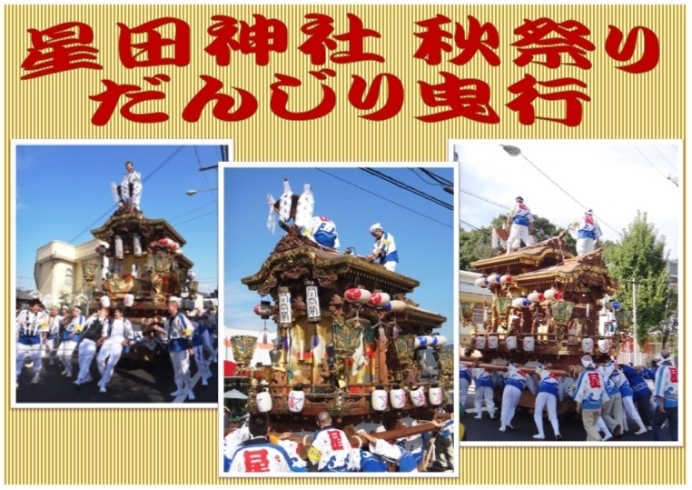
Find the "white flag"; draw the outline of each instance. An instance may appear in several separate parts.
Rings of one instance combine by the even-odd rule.
[[[304,185],[304,190],[299,199],[297,205],[295,224],[300,227],[307,226],[312,218],[314,209],[314,196],[312,193],[311,187],[308,183]]]
[[[290,214],[292,201],[292,196],[293,196],[288,179],[284,179],[284,192],[280,199],[280,218],[283,222],[287,222],[290,218]]]
[[[267,194],[267,201],[269,205],[269,214],[267,222],[267,227],[271,234],[274,234],[275,230],[274,204],[276,202],[271,194]]]

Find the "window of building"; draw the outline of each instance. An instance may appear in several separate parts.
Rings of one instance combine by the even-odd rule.
[[[73,272],[71,268],[68,268],[65,273],[65,285],[69,287],[72,287],[73,283]]]

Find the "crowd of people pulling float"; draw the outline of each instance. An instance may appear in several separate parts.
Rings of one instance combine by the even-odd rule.
[[[609,273],[598,244],[602,233],[591,208],[557,236],[536,244],[531,212],[522,197],[518,197],[503,229],[493,228],[493,235],[508,244],[506,250],[491,258],[479,260],[471,264],[481,275],[474,284],[489,291],[492,300],[483,304],[483,332],[473,321],[474,303],[462,301],[460,342],[462,349],[460,374],[460,410],[464,413],[471,383],[475,385],[474,411],[476,420],[482,418],[484,406],[491,419],[499,419],[499,431],[513,430],[512,421],[518,406],[533,412],[536,428],[534,439],[546,439],[543,420],[546,413],[556,440],[562,440],[558,416],[576,412],[581,415],[588,441],[605,441],[621,435],[629,429],[639,436],[653,430],[654,440],[664,440],[663,425],[670,427],[670,438],[677,441],[677,401],[678,371],[671,363],[670,353],[663,350],[657,359],[671,368],[661,371],[616,363],[620,347],[631,335],[631,315],[613,298],[620,289]],[[562,237],[572,231],[577,237],[577,256],[572,253]],[[608,311],[607,329],[599,330],[599,313],[603,307]],[[646,378],[654,382],[654,390],[645,382]]]
[[[83,262],[83,295],[90,299],[86,305],[50,305],[48,313],[39,299],[32,300],[26,309],[18,310],[16,319],[17,349],[17,388],[27,356],[31,359],[32,385],[40,382],[44,358],[51,367],[58,361],[62,376],[73,379],[78,387],[92,382],[91,367],[94,359],[101,377],[97,387],[104,393],[117,364],[122,360],[132,361],[139,365],[148,366],[166,357],[171,357],[178,389],[172,396],[186,395],[189,400],[195,399],[189,382],[191,357],[195,357],[205,387],[211,376],[210,365],[217,362],[214,341],[217,323],[215,310],[209,308],[203,312],[195,308],[198,285],[192,268],[193,264],[183,253],[184,239],[163,219],[146,219],[141,210],[142,178],[129,161],[121,185],[110,184],[117,209],[101,228],[90,231],[100,241],[95,251],[101,260]]]
[[[224,443],[225,471],[231,473],[292,472],[388,472],[453,471],[453,402],[448,390],[453,390],[453,349],[442,349],[447,340],[435,332],[447,318],[423,309],[407,297],[420,282],[394,271],[400,260],[393,237],[378,223],[369,228],[375,242],[372,253],[362,258],[349,249],[341,254],[336,226],[329,218],[313,216],[314,198],[310,185],[305,185],[302,195],[294,195],[286,178],[280,200],[268,196],[270,211],[267,227],[274,234],[276,213],[285,233],[258,272],[241,280],[246,287],[271,301],[263,301],[253,309],[264,322],[264,330],[258,335],[268,337],[267,321],[273,319],[278,327],[273,349],[269,353],[271,365],[250,366],[258,337],[236,336],[230,339],[237,370],[249,372],[251,383],[244,423],[226,431]],[[428,351],[433,353],[434,364],[429,366]],[[367,422],[373,422],[373,430],[363,430]]]

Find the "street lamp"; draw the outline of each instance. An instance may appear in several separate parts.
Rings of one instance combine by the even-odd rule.
[[[192,196],[198,193],[212,191],[216,191],[219,189],[217,188],[209,188],[211,189],[195,190],[189,190],[185,193],[189,196]]]
[[[503,149],[506,152],[511,156],[515,157],[521,155],[521,151],[518,147],[509,145],[500,145]]]

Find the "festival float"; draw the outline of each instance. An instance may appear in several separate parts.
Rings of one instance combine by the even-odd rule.
[[[230,338],[237,369],[251,371],[251,384],[247,412],[268,412],[273,426],[286,430],[314,430],[316,417],[322,411],[329,411],[338,427],[355,426],[366,420],[382,420],[386,428],[406,432],[432,430],[429,426],[406,428],[396,422],[408,416],[430,420],[434,412],[452,402],[446,391],[454,388],[453,365],[453,349],[441,349],[447,340],[434,332],[447,320],[443,316],[423,309],[406,295],[420,285],[415,279],[388,270],[351,253],[343,253],[321,245],[305,234],[303,224],[312,217],[312,202],[304,203],[310,192],[308,185],[302,196],[293,195],[286,180],[284,194],[279,202],[270,199],[270,232],[273,213],[279,213],[281,227],[285,233],[258,272],[240,281],[265,299],[253,309],[267,330],[267,321],[274,321],[277,334],[270,356],[271,366],[249,366],[258,337],[238,336]],[[432,351],[437,376],[424,377],[428,351]]]
[[[629,334],[630,313],[623,310],[617,301],[603,301],[616,293],[619,288],[610,274],[599,249],[583,256],[574,256],[562,238],[567,229],[560,236],[508,253],[502,252],[491,258],[480,260],[470,265],[483,276],[476,280],[476,286],[486,289],[491,295],[491,302],[484,304],[484,333],[479,332],[472,320],[475,303],[461,302],[461,326],[471,330],[471,335],[461,338],[462,362],[469,366],[480,360],[480,366],[492,370],[501,370],[509,362],[523,365],[530,374],[537,364],[550,365],[549,370],[559,377],[575,376],[582,368],[580,358],[586,354],[592,355],[595,362],[607,362],[618,355],[620,347]],[[607,308],[611,325],[617,329],[599,332],[599,318],[602,308]],[[533,409],[536,396],[524,389],[519,405]],[[575,406],[571,398],[565,397],[558,405],[559,414],[569,411]],[[473,351],[480,353],[480,357],[470,357]],[[496,396],[501,397],[501,392],[496,391]]]
[[[101,242],[95,251],[101,256],[101,263],[92,262],[84,264],[85,289],[91,291],[92,303],[89,308],[108,307],[123,307],[127,319],[132,323],[136,338],[131,346],[123,351],[122,358],[148,364],[158,361],[166,352],[153,329],[154,324],[163,322],[168,313],[168,299],[173,296],[187,295],[180,310],[193,310],[198,284],[191,269],[193,264],[183,253],[184,239],[165,219],[147,219],[139,209],[140,185],[123,182],[122,189],[117,189],[113,183],[113,195],[118,208],[101,227],[90,231]],[[100,273],[100,281],[95,280]]]

